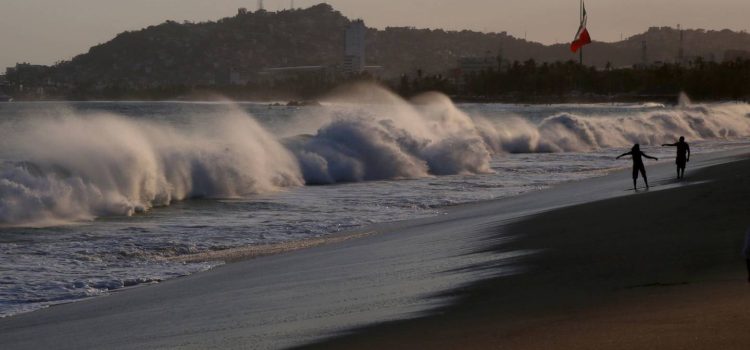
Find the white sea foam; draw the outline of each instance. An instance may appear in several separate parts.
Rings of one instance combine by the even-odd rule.
[[[381,179],[410,178],[438,175],[490,172],[489,163],[493,155],[506,153],[559,152],[582,152],[613,147],[628,147],[633,144],[656,145],[684,136],[691,140],[733,139],[750,135],[750,105],[730,103],[710,106],[692,106],[686,96],[681,99],[681,105],[675,108],[645,111],[640,114],[613,118],[609,116],[580,116],[566,113],[549,116],[537,124],[519,117],[508,116],[490,119],[477,115],[471,116],[460,110],[445,95],[434,93],[423,94],[408,102],[380,88],[358,85],[347,89],[346,93],[331,99],[337,104],[326,118],[315,117],[325,122],[313,136],[295,139],[286,143],[299,159],[307,183],[327,183]]]
[[[281,187],[303,185],[296,160],[278,141],[248,116],[237,112],[212,119],[209,123],[180,127],[104,114],[80,115],[66,113],[59,117],[35,119],[2,129],[0,136],[11,150],[0,167],[0,223],[14,225],[39,225],[111,215],[130,215],[186,198],[205,197],[219,198],[236,197],[276,190]]]
[[[738,103],[693,105],[686,101],[676,108],[643,109],[640,114],[617,117],[560,113],[536,122],[508,115],[496,116],[470,115],[458,108],[444,94],[428,93],[406,101],[381,88],[369,85],[355,85],[331,96],[328,107],[305,109],[275,135],[270,134],[249,115],[231,107],[225,114],[178,123],[158,122],[101,113],[58,112],[56,117],[35,118],[12,124],[6,121],[0,131],[3,149],[0,170],[0,225],[44,225],[112,215],[130,215],[179,200],[199,197],[218,198],[239,197],[268,192],[291,186],[372,180],[420,178],[439,175],[490,173],[492,157],[505,153],[583,152],[612,147],[628,147],[633,144],[656,145],[684,136],[689,140],[733,139],[750,136],[750,105]]]
[[[359,85],[331,98],[323,107],[287,108],[251,104],[129,103],[73,103],[69,108],[53,103],[10,104],[0,107],[0,226],[50,225],[110,215],[125,215],[186,197],[252,197],[215,201],[190,201],[134,218],[117,218],[42,228],[0,227],[0,254],[4,271],[0,278],[0,317],[95,295],[128,285],[173,278],[211,267],[173,262],[166,258],[186,254],[315,237],[374,223],[437,215],[450,205],[507,197],[564,182],[596,176],[623,163],[612,158],[635,142],[657,145],[685,135],[696,154],[747,146],[749,107],[738,103],[695,105],[688,102],[675,108],[633,104],[528,106],[488,104],[454,106],[444,95],[428,94],[407,102],[379,88]],[[305,183],[321,183],[416,177],[420,179],[292,188],[269,195],[253,195]],[[665,158],[675,154],[670,148],[646,147],[648,154]],[[487,173],[471,176],[439,176],[435,175]],[[256,125],[252,113],[271,133]],[[483,167],[491,157],[489,169]]]
[[[437,175],[490,172],[489,164],[493,151],[485,141],[472,118],[459,110],[443,95],[434,94],[424,95],[408,103],[384,90],[359,86],[354,88],[366,92],[366,104],[354,104],[353,101],[361,101],[362,92],[336,99],[337,105],[329,110],[331,114],[314,135],[289,141],[288,145],[298,158],[308,183],[328,183],[384,179],[413,178]]]

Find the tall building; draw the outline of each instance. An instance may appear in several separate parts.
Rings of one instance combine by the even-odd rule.
[[[345,34],[345,45],[344,70],[344,74],[357,74],[363,72],[365,68],[365,46],[366,28],[364,22],[361,20],[355,20],[348,27]]]
[[[681,28],[681,24],[677,24],[677,29],[679,33],[679,45],[677,61],[678,64],[683,64],[685,60],[684,55],[684,32]]]

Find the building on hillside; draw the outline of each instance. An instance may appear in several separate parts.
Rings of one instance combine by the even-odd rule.
[[[501,55],[493,55],[490,51],[486,51],[484,56],[468,56],[460,57],[457,62],[457,67],[449,71],[448,76],[450,76],[456,84],[464,85],[468,77],[485,72],[499,70],[502,60]]]
[[[492,55],[490,51],[487,51],[484,56],[472,56],[462,57],[458,59],[458,67],[462,75],[468,75],[477,74],[482,72],[487,71],[497,70],[499,65],[497,57]]]
[[[20,63],[12,67],[6,68],[5,77],[8,83],[14,90],[21,91],[27,88],[43,86],[53,84],[48,77],[50,67],[39,65],[34,65],[26,63]]]
[[[349,75],[362,73],[365,69],[366,55],[365,47],[366,31],[365,23],[361,20],[355,20],[348,27],[345,34],[345,48],[343,68],[343,73]]]

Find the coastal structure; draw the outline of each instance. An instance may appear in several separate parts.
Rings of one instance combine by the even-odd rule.
[[[500,54],[494,57],[490,51],[486,51],[483,56],[466,56],[458,58],[457,62],[457,66],[455,69],[451,70],[449,76],[451,76],[455,84],[462,86],[464,86],[468,77],[490,71],[495,70],[500,68],[500,64],[502,61]]]
[[[342,64],[329,66],[321,65],[291,66],[265,68],[259,72],[260,81],[265,82],[273,82],[286,81],[296,79],[312,79],[316,81],[326,81],[334,79],[338,76],[350,76],[365,73],[375,76],[381,76],[384,71],[384,67],[377,65],[366,66],[366,32],[367,28],[362,20],[355,20],[346,28],[345,35],[345,41]]]
[[[0,75],[0,102],[7,102],[12,100],[11,96],[5,95],[5,91],[8,90],[9,86],[6,78],[5,75]]]
[[[470,56],[460,57],[458,60],[458,67],[462,75],[467,75],[480,73],[486,71],[497,69],[499,64],[497,58],[490,51],[486,51],[484,56]]]
[[[345,34],[345,54],[343,66],[343,72],[348,75],[361,73],[365,70],[366,54],[365,46],[366,32],[366,28],[364,22],[361,20],[355,20],[348,27]]]
[[[678,54],[676,62],[679,64],[683,64],[685,63],[684,42],[684,32],[682,29],[680,24],[677,25],[677,30],[679,33],[679,39]]]

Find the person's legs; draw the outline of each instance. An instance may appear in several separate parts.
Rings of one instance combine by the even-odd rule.
[[[646,188],[649,189],[649,186],[645,169],[645,166],[641,165],[640,170],[640,172],[643,178],[646,185]]]
[[[676,162],[677,167],[678,179],[680,179],[684,178],[684,173],[686,165],[686,160],[682,158],[678,158]]]
[[[633,171],[632,177],[633,179],[633,186],[634,190],[637,190],[637,185],[638,171],[639,171],[638,167],[634,166]]]

